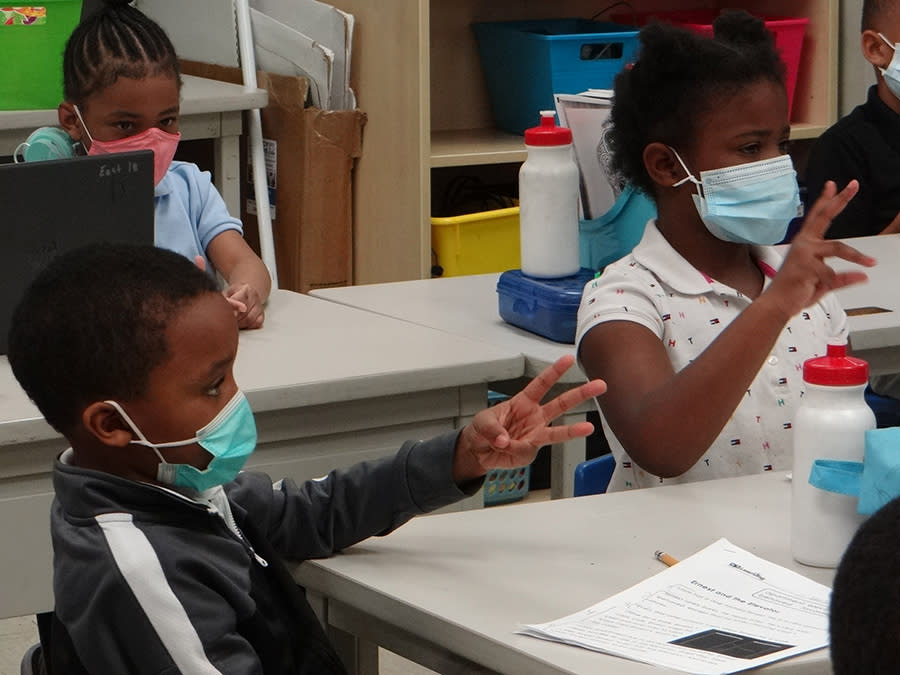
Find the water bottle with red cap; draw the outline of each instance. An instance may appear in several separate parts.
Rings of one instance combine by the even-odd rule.
[[[827,344],[827,355],[806,360],[803,367],[805,392],[793,423],[793,453],[791,546],[794,559],[801,563],[822,567],[835,567],[864,517],[857,513],[857,498],[818,489],[808,483],[813,460],[824,459],[862,462],[865,448],[865,432],[876,427],[874,414],[865,402],[864,393],[868,380],[868,365],[864,360],[848,356],[845,344]]]
[[[579,174],[573,151],[571,129],[555,125],[555,111],[541,111],[541,125],[525,130],[525,142],[528,153],[519,173],[521,267],[523,275],[540,278],[556,278],[574,275],[580,271],[578,218]]]

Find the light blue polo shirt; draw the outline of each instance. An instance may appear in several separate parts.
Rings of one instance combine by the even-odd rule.
[[[207,247],[216,236],[228,230],[234,230],[243,235],[241,222],[229,214],[223,199],[211,181],[211,173],[201,170],[193,163],[173,161],[168,171],[155,189],[155,246],[178,252],[193,261],[196,255],[201,255],[206,260],[207,270],[214,275],[215,269],[206,254]]]

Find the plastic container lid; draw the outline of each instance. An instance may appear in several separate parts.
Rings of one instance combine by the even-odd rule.
[[[569,128],[557,126],[555,122],[555,112],[551,110],[545,110],[541,112],[541,122],[540,126],[530,128],[525,130],[524,135],[525,144],[533,146],[561,146],[571,144],[572,140],[572,133]]]
[[[804,362],[803,369],[803,378],[806,383],[829,386],[854,386],[867,384],[868,378],[868,365],[866,361],[846,355],[846,344],[836,344],[828,343],[826,356],[809,359]]]
[[[496,292],[514,297],[534,299],[544,307],[552,311],[570,311],[576,313],[580,305],[585,284],[596,276],[592,269],[582,268],[576,274],[565,277],[553,278],[535,278],[524,275],[520,269],[508,270],[499,276]]]

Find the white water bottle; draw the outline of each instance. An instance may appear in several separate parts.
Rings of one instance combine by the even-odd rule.
[[[554,111],[541,111],[541,125],[526,130],[524,135],[528,155],[519,172],[520,237],[522,273],[527,276],[542,278],[558,278],[576,274],[580,270],[578,228],[579,171],[575,160],[570,129],[556,126]]]
[[[875,428],[876,424],[873,412],[863,399],[868,377],[868,364],[863,360],[847,356],[845,344],[828,344],[826,356],[807,360],[803,367],[805,392],[793,423],[793,456],[791,546],[794,559],[800,563],[821,567],[837,567],[842,555],[864,517],[857,513],[857,498],[822,490],[812,486],[808,481],[813,460],[828,459],[862,462],[864,453],[866,430]]]

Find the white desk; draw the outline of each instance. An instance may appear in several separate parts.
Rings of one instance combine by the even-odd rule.
[[[242,132],[242,110],[266,107],[269,93],[263,89],[246,90],[243,86],[187,75],[183,75],[180,129],[184,140],[215,138],[214,174],[216,183],[231,214],[240,215],[240,186],[239,139]],[[57,109],[45,110],[0,111],[0,155],[12,155],[15,149],[35,129],[42,126],[58,126]]]
[[[272,293],[263,330],[242,332],[234,376],[254,409],[259,435],[258,447],[247,466],[270,473],[275,478],[290,476],[301,480],[324,475],[330,469],[395,452],[405,440],[429,437],[462,425],[486,404],[487,382],[522,376],[523,360],[518,352],[500,349],[476,341],[283,290]],[[50,428],[16,383],[5,357],[0,357],[0,542],[0,618],[27,614],[52,607],[48,510],[52,495],[50,472],[54,458],[65,446],[65,441]],[[467,504],[474,508],[482,498],[480,493]]]
[[[769,474],[569,499],[418,518],[384,538],[371,538],[332,558],[301,563],[294,573],[326,620],[338,646],[359,666],[358,673],[377,673],[376,643],[440,672],[495,672],[519,675],[660,673],[661,669],[611,656],[514,634],[517,624],[547,622],[578,611],[629,587],[664,569],[652,554],[660,548],[680,559],[723,537],[760,556],[830,586],[834,571],[794,564],[789,552],[790,484],[783,473]],[[829,671],[827,649],[765,667],[764,672],[821,674]]]
[[[848,287],[838,291],[837,295],[845,309],[875,306],[891,311],[849,317],[850,337],[854,354],[868,361],[871,374],[900,373],[900,234],[846,239],[846,243],[877,259],[879,265],[865,270],[871,280],[867,283]],[[834,261],[832,266],[841,270],[854,267],[842,261]]]
[[[507,323],[499,317],[496,288],[499,273],[313,290],[311,294],[321,298],[444,331],[456,335],[469,337],[508,350],[513,350],[523,355],[525,360],[525,378],[532,378],[563,355],[574,354],[574,345],[555,342]],[[581,438],[553,446],[551,456],[551,493],[554,498],[573,495],[574,467],[585,458],[585,444]],[[593,409],[593,403],[589,402],[571,411],[560,419],[560,424],[571,424],[583,420],[586,411]],[[586,377],[574,366],[559,382],[566,386],[583,383]],[[511,383],[493,382],[493,388],[512,394],[521,387],[522,381]]]

